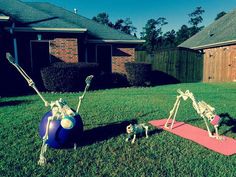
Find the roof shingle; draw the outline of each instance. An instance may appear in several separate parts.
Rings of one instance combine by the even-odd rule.
[[[97,39],[110,40],[108,39],[117,40],[138,40],[134,36],[125,34],[125,33],[113,29],[107,26],[98,23],[92,20],[82,16],[78,14],[76,14],[67,10],[48,3],[47,3],[27,2],[26,4],[27,4],[37,9],[53,16],[56,16],[66,21],[84,28],[88,29],[89,37],[93,39]]]
[[[17,0],[1,0],[0,3],[0,12],[10,17],[17,22],[17,26],[39,27],[44,27],[63,28],[69,28],[67,27],[74,28],[78,28],[78,25],[73,24],[62,20],[57,17],[47,14],[28,5],[27,4]]]
[[[196,49],[202,49],[210,47],[220,45],[218,46],[225,45],[235,40],[235,44],[236,42],[236,10],[232,11],[233,12],[228,13],[219,19],[203,29],[203,30],[199,32],[179,45],[179,47],[182,47]]]
[[[109,27],[98,23],[92,20],[82,16],[74,13],[62,8],[49,3],[24,2],[17,0],[0,0],[0,13],[4,14],[11,17],[16,23],[16,27],[21,27],[44,28],[58,28],[63,29],[70,28],[74,28],[81,29],[79,28],[87,29],[88,34],[88,38],[92,40],[104,40],[127,41],[134,41],[134,43],[143,42],[135,37]]]

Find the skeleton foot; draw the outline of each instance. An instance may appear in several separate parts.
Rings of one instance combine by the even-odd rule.
[[[164,126],[165,129],[173,129],[171,127],[171,123],[166,123]]]
[[[225,140],[226,139],[222,136],[209,134],[210,139],[211,138],[214,138],[221,141]]]
[[[77,148],[77,144],[75,142],[74,144],[74,150],[78,149]]]
[[[226,140],[225,139],[225,137],[221,136],[216,136],[216,139],[222,141]]]
[[[46,158],[44,157],[40,157],[39,162],[38,160],[38,165],[43,166],[47,164]]]
[[[129,138],[125,138],[127,139],[124,141],[128,142],[129,140]]]

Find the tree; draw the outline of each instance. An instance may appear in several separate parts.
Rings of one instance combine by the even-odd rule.
[[[117,29],[128,34],[130,34],[135,33],[137,28],[132,25],[132,20],[131,22],[130,18],[126,18],[125,20],[122,19],[118,19],[115,23],[113,27],[115,28],[113,29]]]
[[[173,30],[167,32],[163,35],[164,39],[164,46],[162,46],[166,48],[167,47],[175,47],[176,45],[176,34],[175,30],[171,29]]]
[[[228,14],[224,11],[223,11],[219,13],[218,13],[214,20],[216,21],[217,20],[222,17],[226,14]]]
[[[195,11],[187,15],[190,17],[189,24],[196,27],[201,23],[202,23],[203,19],[201,15],[206,11],[201,8],[203,7],[196,7]]]
[[[92,20],[115,29],[119,30],[128,34],[131,34],[136,35],[135,33],[136,31],[136,27],[134,27],[131,20],[129,19],[131,18],[119,19],[114,23],[116,24],[114,24],[110,21],[109,16],[107,13],[103,12],[101,13],[100,13],[96,16],[92,18]]]
[[[178,46],[180,44],[189,38],[190,36],[190,31],[188,26],[186,25],[182,25],[180,29],[176,32],[176,42]]]
[[[162,26],[167,24],[166,19],[162,17],[161,17],[156,20],[154,19],[149,19],[146,24],[144,28],[143,27],[143,32],[141,32],[141,38],[146,40],[146,41],[143,45],[144,49],[148,51],[148,52],[152,52],[157,49],[157,46],[160,46],[162,42]]]
[[[204,29],[204,26],[200,26],[199,28],[199,24],[203,22],[201,21],[203,21],[202,14],[206,11],[201,8],[203,7],[196,7],[195,11],[187,15],[190,17],[189,24],[192,25],[189,29],[190,33],[190,37],[194,35],[199,32],[203,27]]]
[[[107,13],[103,12],[101,13],[100,13],[96,16],[95,16],[91,19],[93,20],[104,25],[106,25],[112,27],[113,25],[109,18],[109,15]]]

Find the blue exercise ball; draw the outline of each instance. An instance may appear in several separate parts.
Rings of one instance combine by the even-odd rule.
[[[82,136],[83,130],[83,123],[81,118],[79,114],[74,115],[76,116],[70,117],[66,117],[66,119],[71,120],[73,120],[73,126],[72,126],[68,128],[63,128],[61,124],[61,120],[54,120],[50,122],[48,135],[48,139],[46,142],[47,145],[53,148],[59,149],[62,148],[66,148],[73,147],[74,143],[78,142]],[[49,111],[43,116],[41,122],[40,121],[39,131],[40,137],[43,138],[45,134],[48,120],[49,117],[52,116],[52,111]]]

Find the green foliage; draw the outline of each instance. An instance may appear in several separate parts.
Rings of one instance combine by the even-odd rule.
[[[82,63],[82,62],[75,64],[70,63],[58,62],[59,63],[54,63],[52,66],[46,67],[41,70],[41,74],[44,85],[47,90],[52,91],[58,91],[65,92],[78,91],[83,89],[85,85],[85,78],[89,75],[98,75],[99,73],[98,65],[94,63]]]
[[[146,41],[143,45],[139,47],[139,50],[145,50],[150,53],[159,49],[174,47],[178,46],[180,44],[197,33],[198,32],[204,27],[202,26],[199,27],[199,23],[200,25],[203,21],[202,14],[206,11],[201,8],[203,7],[196,7],[196,8],[192,13],[188,14],[189,18],[189,24],[192,26],[188,27],[187,25],[182,25],[180,29],[176,32],[173,30],[167,31],[167,32],[163,34],[162,31],[162,26],[167,24],[166,19],[162,17],[158,18],[157,20],[153,19],[148,20],[147,23],[143,29],[143,32],[141,32],[141,38],[146,40]]]
[[[177,31],[176,36],[177,40],[177,44],[180,44],[189,38],[190,38],[190,34],[189,27],[186,25],[182,25],[180,29]]]
[[[147,63],[137,62],[128,62],[124,64],[127,72],[127,78],[130,84],[130,85],[137,86],[141,86],[150,85],[150,80],[151,68],[151,64]]]
[[[172,108],[176,98],[178,87],[183,90],[188,89],[194,93],[196,99],[203,100],[215,108],[217,113],[228,113],[235,121],[236,117],[235,101],[236,95],[236,83],[212,84],[199,83],[195,84],[183,84],[153,87],[154,88],[128,88],[96,91],[88,92],[81,106],[80,113],[85,125],[84,127],[87,138],[76,150],[70,149],[68,150],[64,149],[60,150],[48,148],[46,156],[49,163],[43,168],[37,165],[42,141],[38,134],[38,128],[42,115],[47,111],[39,97],[34,95],[30,96],[2,98],[0,100],[0,117],[1,121],[0,136],[1,141],[0,146],[0,177],[35,176],[47,176],[54,177],[77,176],[148,176],[163,177],[172,176],[187,177],[191,176],[228,177],[235,176],[236,156],[225,156],[212,151],[200,145],[165,131],[159,131],[147,122],[151,120],[166,118]],[[129,142],[125,142],[126,136],[124,122],[133,120],[131,119],[135,119],[140,123],[146,123],[149,127],[149,138],[138,138],[133,145]],[[177,121],[187,122],[200,128],[206,129],[202,119],[193,109],[190,100],[181,103],[177,116]],[[55,100],[61,97],[65,99],[72,108],[76,108],[78,98],[82,93],[76,94],[43,94],[47,100]],[[235,128],[235,124],[223,124],[219,129],[219,133],[236,139]],[[226,116],[223,120],[227,122],[229,120]]]
[[[107,13],[103,12],[101,13],[100,13],[96,16],[95,16],[91,19],[97,22],[110,27],[118,30],[128,34],[134,34],[134,36],[137,28],[133,26],[132,22],[130,18],[120,19],[119,19],[113,24],[111,20],[110,22],[109,15]]]
[[[203,7],[196,7],[196,8],[192,13],[188,14],[190,18],[189,23],[191,25],[196,27],[201,23],[202,23],[203,20],[202,15],[202,14],[206,11],[201,8]]]
[[[93,20],[104,25],[106,25],[112,27],[113,25],[109,18],[109,15],[107,13],[103,12],[101,13],[100,13],[96,16],[95,16],[91,19]]]
[[[119,30],[128,34],[130,34],[135,33],[137,28],[133,26],[132,21],[131,22],[130,18],[126,18],[125,20],[121,19],[118,19],[113,26],[113,28]]]
[[[158,48],[158,46],[161,46],[162,44],[162,26],[166,25],[168,23],[165,18],[161,17],[157,19],[149,19],[146,24],[144,28],[143,27],[143,32],[141,34],[141,38],[145,40],[147,40],[146,41],[143,46],[146,51],[151,52],[152,52]]]
[[[189,14],[190,20],[189,19],[189,24],[192,25],[189,29],[190,37],[194,35],[200,31],[203,27],[204,26],[199,27],[199,24],[202,23],[203,20],[202,15],[202,14],[206,11],[201,8],[203,7],[196,7],[195,11]]]
[[[176,34],[175,30],[172,30],[167,32],[163,35],[164,39],[164,43],[163,41],[165,47],[171,48],[172,47],[176,47]]]

